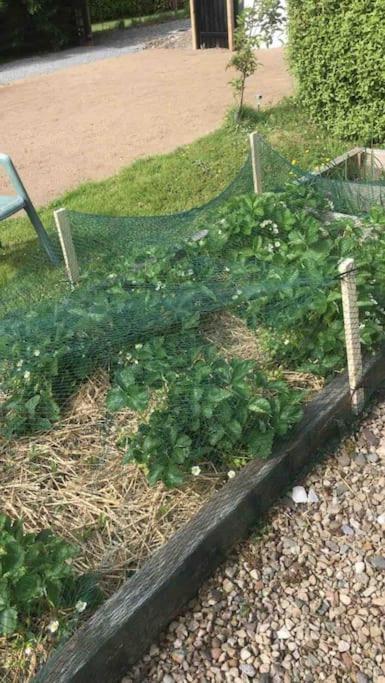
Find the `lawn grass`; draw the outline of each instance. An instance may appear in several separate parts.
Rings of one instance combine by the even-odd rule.
[[[137,161],[107,180],[87,183],[60,197],[39,211],[44,223],[54,235],[52,212],[55,208],[63,207],[89,213],[108,215],[154,215],[182,211],[205,203],[226,187],[241,167],[248,151],[248,133],[257,128],[282,155],[307,170],[319,165],[341,153],[353,145],[333,138],[319,127],[310,123],[307,114],[291,99],[286,99],[278,105],[262,111],[247,109],[242,124],[235,127],[233,113],[229,114],[223,126],[214,132],[169,154],[156,156]],[[41,294],[49,290],[54,292],[63,286],[63,273],[51,268],[38,247],[32,228],[25,218],[16,218],[1,223],[0,288],[16,278],[27,299],[39,299]],[[33,197],[33,186],[30,190]]]

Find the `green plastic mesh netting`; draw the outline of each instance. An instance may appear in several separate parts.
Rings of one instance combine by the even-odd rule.
[[[188,361],[185,371],[210,346],[209,356],[215,360],[221,340],[212,345],[204,331],[215,316],[223,313],[234,316],[257,335],[255,361],[272,371],[276,368],[299,369],[323,376],[344,364],[343,329],[339,298],[337,265],[346,247],[353,256],[358,244],[351,227],[326,219],[329,207],[352,212],[351,202],[363,195],[344,192],[344,183],[301,171],[282,157],[262,137],[258,137],[258,152],[262,174],[262,195],[254,196],[251,163],[249,158],[230,185],[221,194],[202,207],[172,215],[144,217],[111,217],[68,211],[68,216],[82,275],[73,292],[66,279],[64,268],[51,268],[38,246],[21,273],[2,287],[0,330],[0,412],[2,433],[11,436],[49,428],[64,414],[79,385],[99,368],[106,368],[113,378],[132,346],[165,338],[172,339],[172,350],[161,351],[170,357],[184,354]],[[149,397],[145,370],[141,385],[131,370],[120,388],[126,396],[132,391]],[[327,310],[329,327],[334,329],[331,341],[321,326]],[[375,325],[368,344],[380,333]],[[145,406],[147,401],[139,399],[130,405]],[[158,376],[154,388],[165,384]],[[6,250],[3,259],[13,258]],[[202,349],[191,357],[193,348]],[[58,246],[52,230],[51,239]]]

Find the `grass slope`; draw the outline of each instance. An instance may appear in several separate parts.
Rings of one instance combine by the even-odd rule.
[[[295,161],[306,170],[324,162],[340,153],[350,146],[340,142],[309,122],[307,115],[291,98],[276,106],[259,112],[251,109],[246,110],[242,125],[235,128],[231,113],[221,128],[189,145],[178,149],[171,153],[139,160],[107,180],[87,183],[60,197],[40,211],[44,224],[53,232],[53,218],[52,213],[55,208],[64,207],[89,213],[117,215],[151,215],[176,212],[201,205],[223,190],[236,174],[243,163],[248,150],[248,132],[257,129],[287,158]],[[62,285],[55,270],[51,269],[37,244],[33,230],[26,218],[15,218],[1,223],[0,278],[0,288],[17,277],[26,292],[34,290],[34,299],[39,297],[39,293]],[[33,197],[33,186],[30,190]]]

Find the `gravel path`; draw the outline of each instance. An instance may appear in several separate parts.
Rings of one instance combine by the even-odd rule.
[[[190,31],[190,19],[174,20],[159,24],[135,27],[124,30],[118,30],[94,35],[94,45],[87,47],[76,47],[65,50],[13,61],[0,66],[0,85],[4,85],[31,77],[50,73],[70,67],[119,56],[140,51],[153,44],[158,44],[163,46],[174,45],[182,46],[181,38],[185,38],[185,33]]]
[[[179,146],[190,143],[221,125],[225,112],[233,103],[233,95],[229,83],[232,74],[226,68],[229,58],[228,50],[161,49],[148,49],[114,58],[76,66],[0,87],[1,108],[0,115],[0,151],[11,154],[36,206],[44,204],[85,181],[102,179],[110,176],[140,157],[169,152]],[[261,66],[247,84],[246,102],[255,106],[255,93],[262,94],[265,106],[293,92],[292,78],[288,72],[283,49],[258,50],[257,57]]]
[[[385,402],[372,409],[356,437],[347,439],[334,458],[322,462],[295,494],[304,499],[310,494],[310,502],[296,503],[289,495],[272,512],[263,530],[241,548],[202,590],[198,598],[181,618],[171,624],[161,641],[122,682],[150,681],[203,683],[210,681],[292,683],[297,681],[338,683],[348,681],[359,683],[385,683]]]

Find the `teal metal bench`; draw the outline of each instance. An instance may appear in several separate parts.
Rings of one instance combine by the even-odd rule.
[[[58,265],[59,260],[53,248],[46,231],[19,176],[17,171],[10,157],[5,154],[0,154],[0,164],[5,170],[16,193],[12,195],[0,195],[0,221],[5,219],[23,209],[27,214],[37,234],[43,248],[54,265]]]

